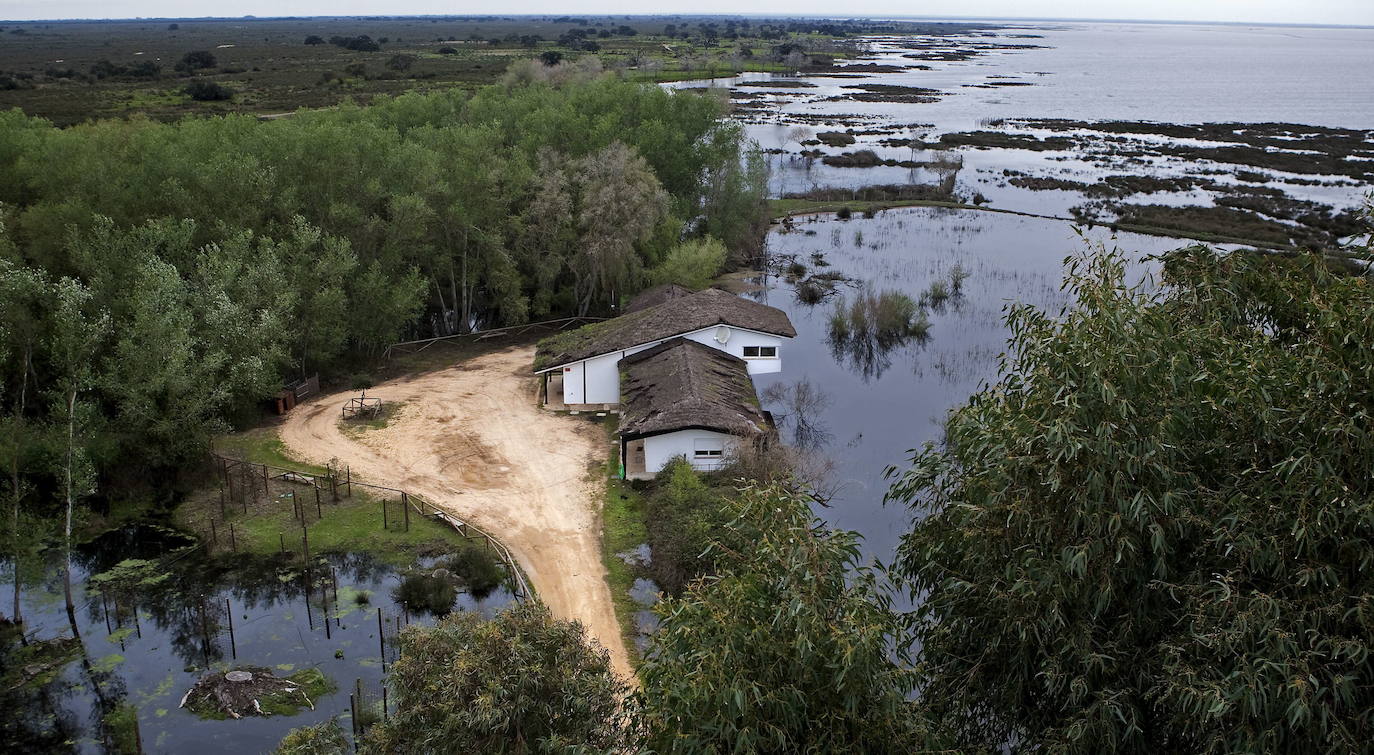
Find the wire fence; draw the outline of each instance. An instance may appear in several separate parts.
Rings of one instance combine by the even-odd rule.
[[[370,493],[377,501],[381,528],[408,532],[412,515],[424,517],[447,526],[467,540],[479,540],[488,552],[494,553],[511,577],[512,592],[516,600],[538,600],[522,568],[506,544],[471,522],[410,491],[352,480],[350,467],[331,465],[321,471],[272,465],[211,453],[220,485],[219,505],[221,518],[218,522],[212,516],[208,522],[212,548],[238,549],[238,535],[230,516],[231,509],[247,514],[256,509],[291,506],[293,519],[300,523],[300,547],[305,556],[309,557],[309,523],[326,518],[329,508],[326,504],[352,498],[355,486]],[[289,544],[283,531],[280,541],[281,551],[295,550],[296,542],[294,534]]]
[[[557,331],[605,320],[607,318],[578,316],[485,330],[395,343],[387,346],[383,353],[383,359],[389,359],[396,354],[411,354],[421,352],[437,343],[455,341],[478,342],[494,338],[522,335],[530,331],[543,329]]]

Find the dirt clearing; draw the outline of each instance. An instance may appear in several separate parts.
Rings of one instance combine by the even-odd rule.
[[[386,382],[368,391],[386,402],[407,402],[385,427],[350,436],[339,428],[340,408],[353,392],[324,395],[292,410],[279,432],[291,455],[321,466],[334,457],[349,465],[358,479],[414,492],[483,528],[506,543],[526,571],[540,597],[556,617],[582,621],[591,636],[609,650],[615,669],[627,679],[633,679],[601,560],[600,487],[588,474],[588,466],[604,459],[606,439],[598,427],[585,421],[541,411],[534,403],[533,346],[520,346],[475,358],[460,365]]]

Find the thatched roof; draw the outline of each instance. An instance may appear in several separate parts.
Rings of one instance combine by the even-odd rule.
[[[620,434],[626,436],[643,436],[694,427],[747,436],[767,431],[768,423],[761,409],[745,360],[679,336],[620,360],[621,380],[621,409]]]
[[[692,295],[692,290],[677,284],[669,283],[646,289],[632,298],[625,308],[624,313],[631,313],[647,309],[672,300]]]
[[[716,289],[706,289],[644,309],[546,338],[538,343],[535,361],[535,370],[542,370],[722,324],[792,338],[797,334],[784,311]]]

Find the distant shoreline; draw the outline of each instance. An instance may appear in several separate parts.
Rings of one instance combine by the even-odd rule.
[[[1303,29],[1374,29],[1374,23],[1360,24],[1154,19],[1049,17],[939,16],[800,14],[657,13],[633,14],[554,13],[542,14],[380,14],[253,16],[147,16],[44,18],[16,18],[0,19],[0,24],[64,23],[222,22],[352,19],[362,20],[377,19],[521,19],[552,18],[570,15],[582,18],[646,19],[651,18],[712,19],[716,18],[763,20],[777,19],[858,20],[941,23],[1100,24],[1179,26],[1264,27]]]

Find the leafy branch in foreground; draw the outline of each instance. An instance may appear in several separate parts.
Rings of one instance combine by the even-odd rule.
[[[1374,729],[1374,486],[1369,473],[1374,457],[1374,289],[1367,277],[1342,276],[1317,254],[1295,258],[1193,247],[1165,254],[1163,290],[1127,286],[1123,256],[1105,252],[1071,260],[1067,280],[1078,305],[1056,315],[1021,306],[1009,312],[1012,346],[999,381],[951,415],[945,448],[926,447],[896,477],[889,498],[910,505],[920,519],[899,547],[898,571],[921,603],[911,618],[920,651],[924,702],[957,730],[960,746],[1072,752],[1352,752],[1366,750]]]
[[[903,654],[909,646],[876,571],[862,565],[855,533],[821,530],[806,499],[775,488],[746,488],[732,505],[742,512],[731,528],[745,534],[748,549],[720,553],[718,574],[693,582],[680,597],[666,599],[657,608],[663,622],[639,671],[650,746],[655,752],[914,752],[934,744],[914,702],[915,677]]]

